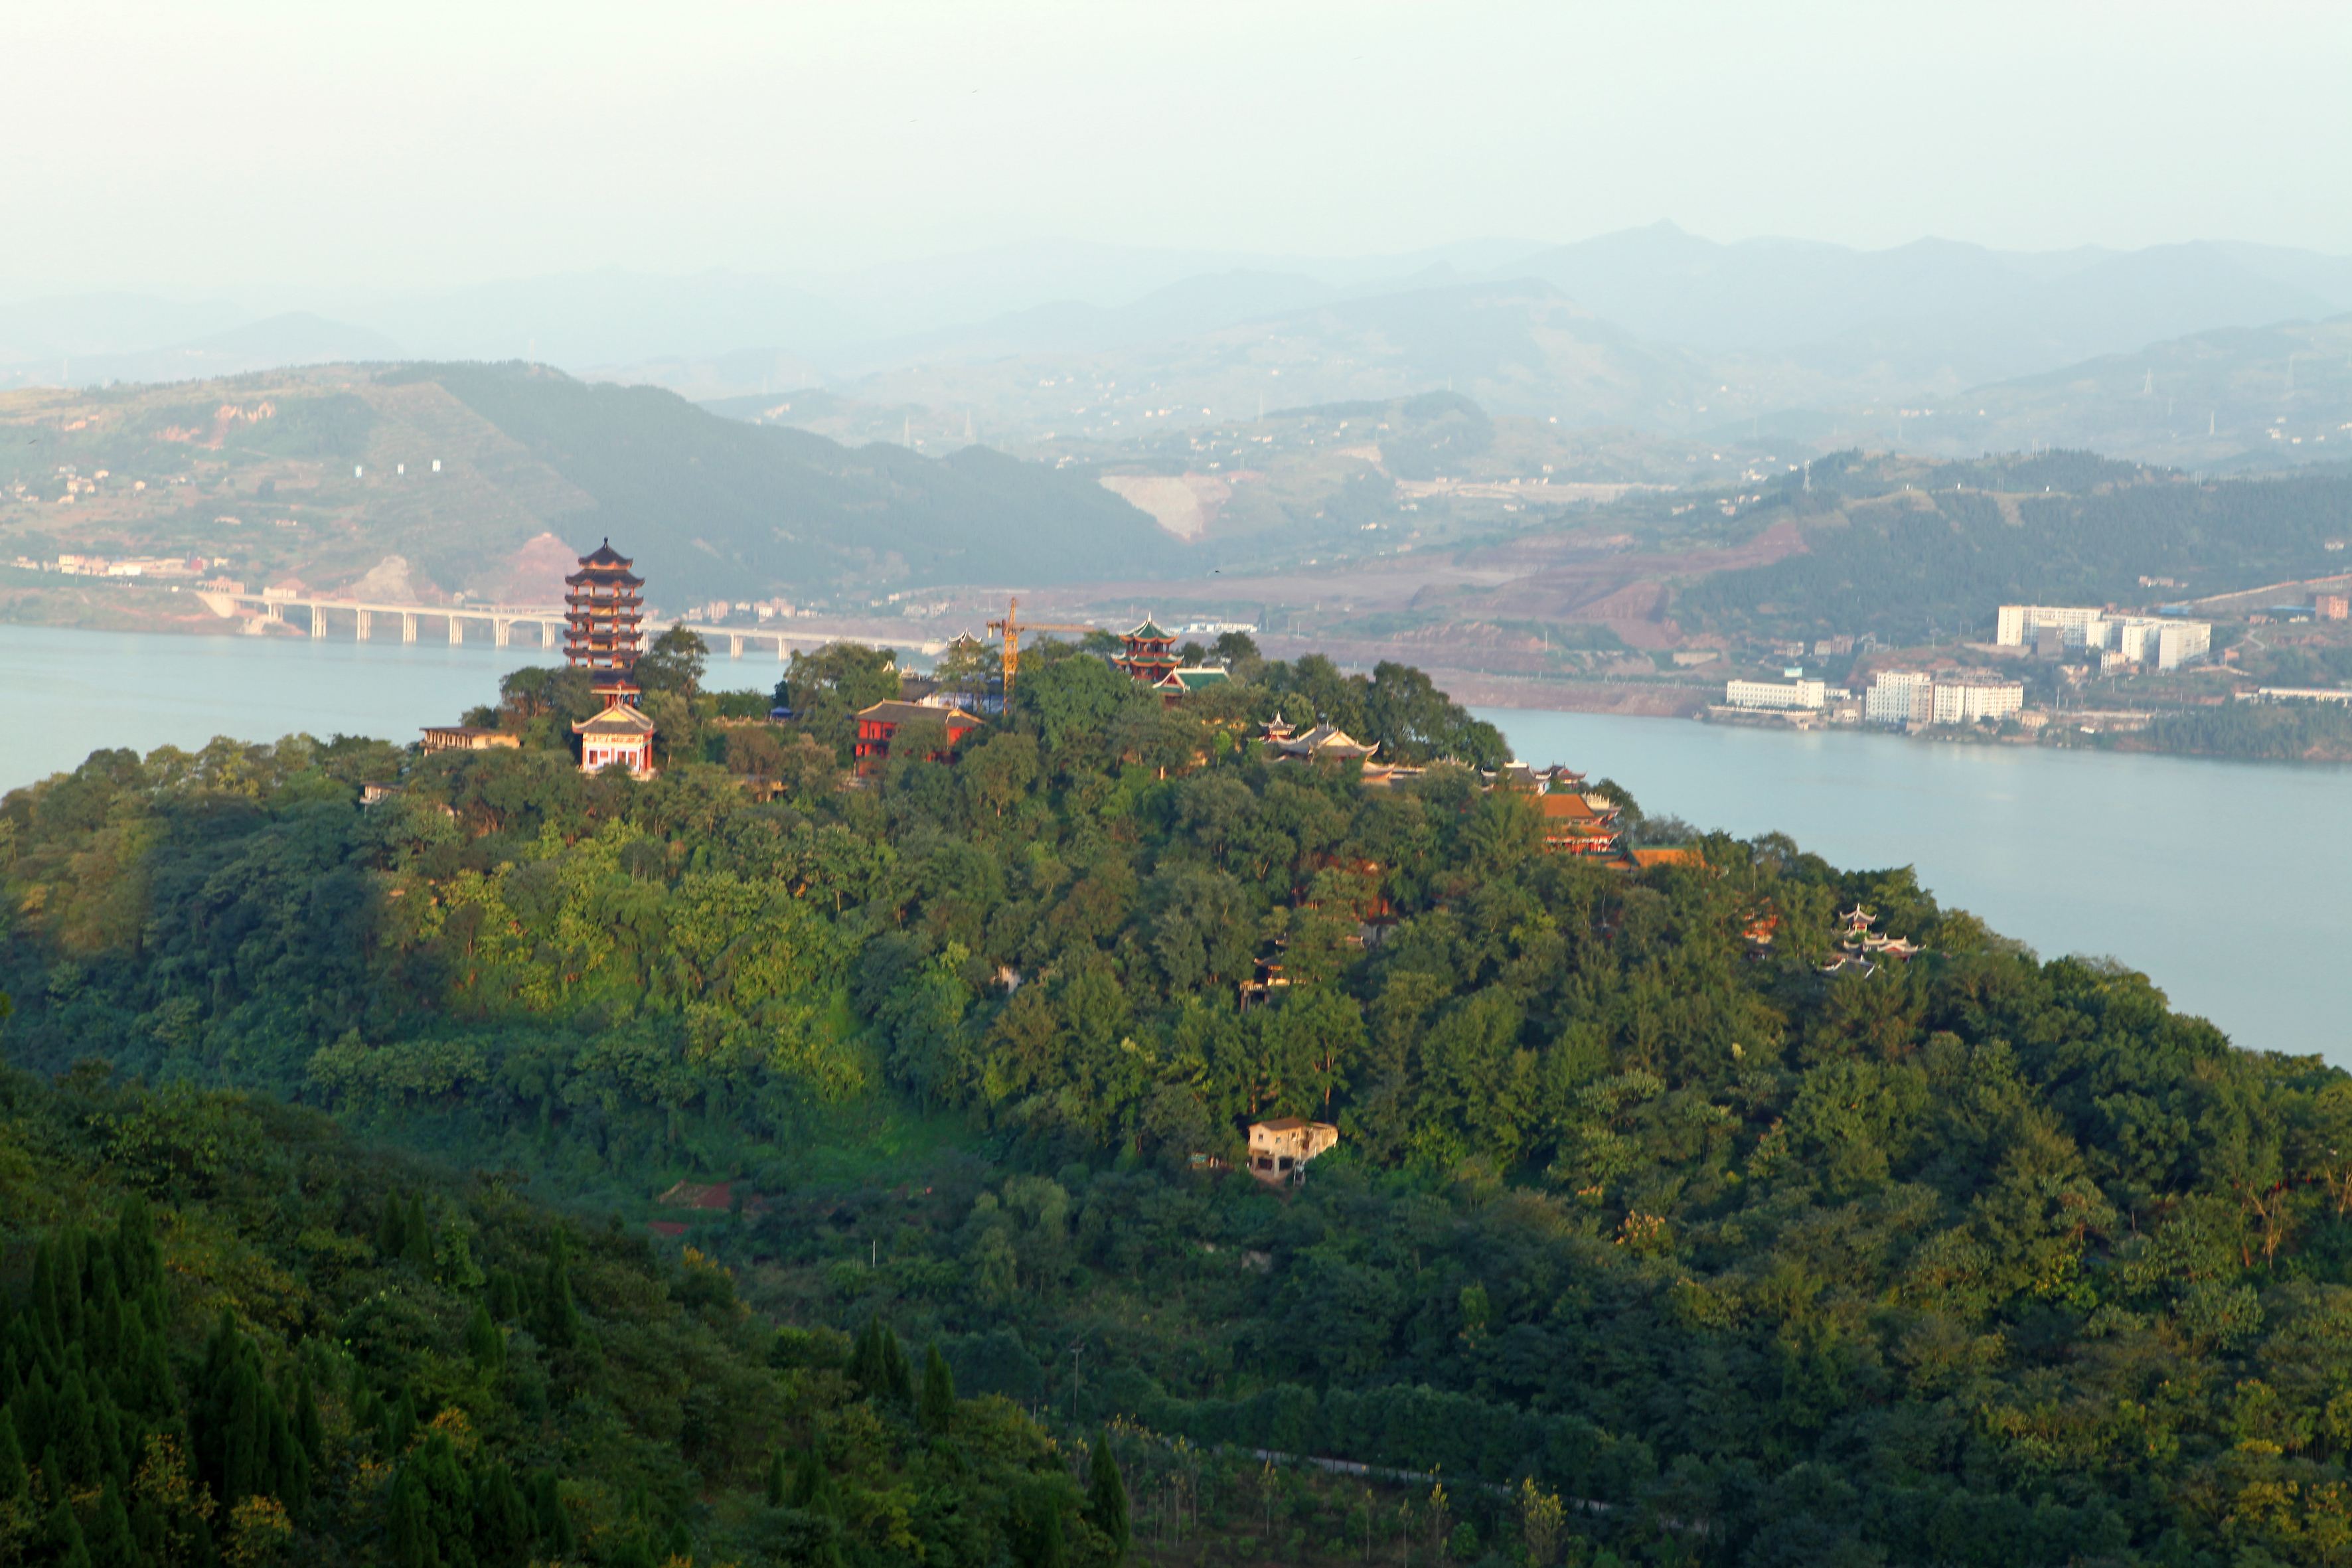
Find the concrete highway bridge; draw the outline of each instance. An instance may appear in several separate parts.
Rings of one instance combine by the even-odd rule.
[[[405,604],[305,595],[272,590],[252,593],[204,589],[195,594],[215,616],[227,620],[247,612],[261,622],[306,626],[311,639],[326,638],[331,616],[351,616],[356,641],[371,640],[377,616],[398,620],[404,643],[418,642],[421,622],[442,621],[451,645],[463,644],[469,623],[478,636],[487,634],[495,647],[510,647],[518,629],[536,637],[536,647],[551,649],[561,647],[567,616],[562,607]],[[792,642],[807,650],[854,634],[803,626],[793,630],[684,624],[715,651],[723,646],[730,658],[742,658],[747,647],[761,652],[772,643],[779,662],[787,658]],[[888,639],[887,645],[934,656],[944,649],[944,641]]]

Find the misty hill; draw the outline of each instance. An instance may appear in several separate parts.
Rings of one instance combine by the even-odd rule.
[[[69,375],[72,366],[57,362],[80,356],[129,354],[236,328],[255,320],[255,314],[226,300],[183,300],[118,291],[85,295],[41,297],[0,306],[0,365],[14,373],[53,378]]]
[[[2003,602],[2147,605],[2163,598],[2205,595],[2342,573],[2352,508],[2352,479],[2341,472],[2210,480],[2065,451],[1948,465],[1848,452],[1813,461],[1808,477],[1782,476],[1740,512],[1747,528],[1793,527],[1804,546],[1769,563],[1690,583],[1677,593],[1673,613],[1685,628],[1802,637],[1867,631],[1893,643],[1990,628],[1995,607]]]
[[[2352,263],[2302,252],[2210,244],[2160,246],[2122,254],[2091,248],[2053,253],[2011,253],[1934,238],[1877,252],[1782,238],[1719,245],[1664,223],[1549,251],[1511,266],[1506,275],[1539,278],[1627,331],[1713,353],[1787,355],[1829,376],[1970,382],[2018,375],[2201,330],[2324,316],[2352,308]]]
[[[699,400],[826,395],[826,413],[772,419],[838,437],[920,439],[932,454],[978,439],[1035,454],[1074,435],[1100,441],[1167,426],[1209,428],[1267,407],[1394,398],[1452,389],[1497,414],[1728,438],[1927,443],[1937,452],[2105,439],[2104,426],[2046,399],[2011,400],[2021,419],[1964,437],[1920,428],[1897,411],[1932,405],[1945,420],[1969,388],[2042,375],[2182,338],[2326,319],[2352,309],[2352,259],[2228,242],[2024,254],[1932,238],[1881,251],[1779,238],[1720,244],[1663,224],[1550,248],[1502,240],[1376,258],[1277,258],[1043,242],[830,275],[665,277],[614,269],[389,294],[304,294],[306,310],[261,319],[222,301],[173,302],[117,294],[0,307],[0,384],[182,379],[292,364],[404,358],[530,360],[600,379],[661,385]],[[2168,444],[2166,460],[2234,460],[2243,447],[2200,455]]]
[[[2097,449],[2151,461],[2212,469],[2288,467],[2352,460],[2352,313],[2330,319],[2200,332],[1969,391],[1958,418],[1964,429],[1943,430],[1932,420],[1911,425],[1916,445],[1954,454],[2023,444],[2027,433],[2044,442]]]
[[[981,408],[1000,426],[1090,437],[1252,416],[1263,407],[1389,399],[1431,390],[1454,390],[1496,413],[1536,415],[1567,421],[1639,421],[1686,425],[1714,395],[1709,368],[1687,352],[1649,342],[1584,310],[1549,284],[1525,280],[1450,286],[1335,301],[1111,353],[1024,353],[981,363],[931,363],[860,378],[839,389],[866,403]]]
[[[523,548],[545,533],[575,547],[609,534],[635,554],[663,603],[784,593],[805,599],[949,581],[1062,583],[1154,569],[1177,549],[1149,520],[1075,470],[1060,472],[977,447],[940,461],[885,445],[854,449],[806,432],[725,420],[658,389],[588,384],[536,365],[338,366],[167,386],[0,395],[0,429],[14,431],[0,459],[0,551],[46,559],[63,550],[225,555],[240,579],[342,587],[396,557],[415,590],[511,598]]]
[[[84,384],[114,382],[166,383],[247,374],[288,366],[349,362],[387,362],[405,357],[401,344],[381,333],[306,311],[292,311],[245,323],[153,350],[86,356],[74,369],[73,381]]]

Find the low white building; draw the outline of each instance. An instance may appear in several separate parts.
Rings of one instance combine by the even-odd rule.
[[[1727,682],[1725,705],[1739,709],[1790,710],[1821,709],[1826,701],[1827,689],[1823,680],[1800,679],[1792,681],[1774,682],[1734,679]]]

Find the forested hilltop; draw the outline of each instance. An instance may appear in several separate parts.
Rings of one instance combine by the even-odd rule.
[[[156,1093],[111,1090],[96,1065],[47,1086],[15,1071],[0,1079],[0,1236],[8,1265],[0,1341],[0,1547],[10,1561],[91,1567],[361,1562],[415,1568],[510,1568],[570,1560],[644,1568],[667,1560],[1110,1563],[1124,1548],[1126,1495],[1108,1447],[1074,1458],[1003,1398],[960,1399],[935,1347],[918,1372],[900,1340],[877,1321],[862,1336],[766,1327],[746,1308],[726,1269],[692,1249],[662,1258],[615,1223],[587,1227],[531,1206],[506,1175],[457,1176],[352,1147],[318,1113],[178,1084]]]
[[[16,1084],[7,1178],[50,1196],[8,1207],[19,1383],[30,1387],[46,1278],[26,1244],[77,1224],[143,1258],[119,1197],[144,1194],[163,1247],[250,1247],[237,1300],[179,1265],[142,1322],[175,1324],[178,1388],[247,1352],[201,1347],[225,1304],[306,1457],[302,1390],[435,1424],[480,1346],[541,1370],[446,1437],[474,1498],[501,1465],[533,1521],[551,1474],[572,1545],[536,1531],[517,1552],[608,1563],[678,1549],[733,1561],[1079,1561],[1113,1553],[1119,1510],[1075,1443],[1120,1455],[1137,1552],[1180,1563],[2294,1563],[2352,1562],[2352,1079],[2318,1063],[2240,1049],[2126,970],[2027,953],[1893,871],[1839,871],[1783,839],[1698,838],[1698,856],[1639,870],[1548,851],[1538,798],[1447,759],[1491,763],[1498,739],[1400,666],[1347,679],[1318,660],[1260,666],[1172,710],[1076,648],[1025,657],[1014,709],[940,762],[906,733],[866,787],[845,787],[849,710],[870,700],[880,661],[839,647],[793,663],[789,728],[750,717],[765,700],[701,692],[691,649],[672,641],[640,667],[669,746],[659,778],[583,777],[560,745],[572,678],[526,672],[490,714],[522,747],[425,756],[360,740],[110,753],[0,803],[9,1053],[58,1085]],[[352,1512],[287,1519],[358,1561],[399,1555],[393,1492],[447,1483],[439,1448],[320,1405],[326,1434],[351,1426]],[[1273,713],[1335,721],[1427,771],[1369,789],[1359,765],[1274,762],[1249,736]],[[1202,1166],[1234,1157],[1246,1120],[1288,1114],[1334,1121],[1342,1141],[1287,1192]],[[87,1542],[121,1498],[139,1542],[138,1469],[36,1457],[46,1550],[63,1539],[55,1475]],[[629,1344],[681,1414],[547,1348],[564,1270],[577,1309],[615,1360],[640,1320],[706,1338]],[[277,1098],[477,1173],[428,1180],[351,1151]],[[880,1324],[966,1396],[947,1447],[923,1444],[925,1396]],[[1919,955],[1822,972],[1854,906]],[[549,1217],[511,1194],[523,1183],[577,1215],[619,1211],[627,1229]],[[1684,839],[1609,785],[1642,840]],[[975,1532],[947,1548],[912,1524],[944,1511]],[[146,1301],[154,1269],[115,1263],[115,1291]],[[1357,1460],[1383,1473],[1341,1478],[1284,1459]],[[399,1351],[342,1351],[356,1319]]]

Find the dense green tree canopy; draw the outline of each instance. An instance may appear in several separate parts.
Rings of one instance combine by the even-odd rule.
[[[1283,1492],[1185,1458],[1218,1443],[1441,1475],[1451,1502],[1413,1501],[1405,1542],[1533,1540],[1548,1497],[1593,1502],[1560,1546],[1664,1563],[2330,1563],[2352,1554],[2352,1080],[2320,1064],[2239,1049],[2128,970],[2029,953],[1936,900],[1906,871],[1840,871],[1780,838],[1704,838],[1698,858],[1639,871],[1547,853],[1533,801],[1452,763],[1373,788],[1359,768],[1272,761],[1247,735],[1278,706],[1447,757],[1483,743],[1470,721],[1410,669],[1352,678],[1308,658],[1170,710],[1076,648],[1024,660],[1013,710],[943,763],[903,756],[856,788],[822,740],[777,730],[772,788],[684,755],[651,783],[584,777],[554,748],[407,756],[360,741],[110,753],[0,803],[0,966],[13,1058],[74,1081],[85,1058],[173,1089],[143,1104],[228,1115],[197,1089],[239,1088],[322,1106],[346,1123],[671,1223],[651,1199],[681,1177],[740,1179],[725,1215],[688,1214],[697,1250],[737,1268],[746,1305],[822,1338],[781,1353],[920,1436],[993,1393],[1055,1413],[1074,1457],[1006,1482],[997,1539],[1027,1558],[1108,1550],[1120,1478],[1138,1544],[1178,1531],[1191,1484],[1263,1547]],[[436,1341],[467,1377],[517,1365],[518,1326],[551,1365],[616,1310],[546,1235],[449,1295]],[[553,1551],[529,1451],[500,1484],[451,1436],[451,1456],[402,1440],[380,1527],[418,1552],[461,1496]],[[363,1195],[270,1222],[306,1279],[343,1254],[301,1236],[364,1235],[381,1268],[443,1268],[447,1197],[394,1210]],[[730,1450],[726,1485],[785,1499],[779,1560],[814,1560],[824,1519],[880,1530],[834,1448],[782,1465],[765,1448]],[[218,1140],[125,1108],[113,1157],[160,1203],[286,1191],[285,1174],[230,1180]],[[1294,1191],[1202,1173],[1236,1159],[1245,1121],[1282,1113],[1331,1121],[1341,1139]],[[257,1353],[295,1448],[260,1433],[243,1470],[296,1489],[303,1363],[268,1343]],[[1855,904],[1919,956],[1823,973]],[[442,1410],[407,1373],[370,1385],[395,1437]],[[804,678],[839,702],[879,661],[845,650]],[[620,1501],[595,1521],[640,1520],[648,1552],[683,1517]],[[334,1431],[349,1373],[312,1367],[313,1399]],[[210,1296],[173,1307],[183,1345],[217,1316]],[[404,792],[362,809],[358,784],[398,773]],[[234,1348],[205,1389],[243,1399]],[[1108,1423],[1117,1466],[1074,1458]],[[76,1527],[113,1531],[100,1485]]]

